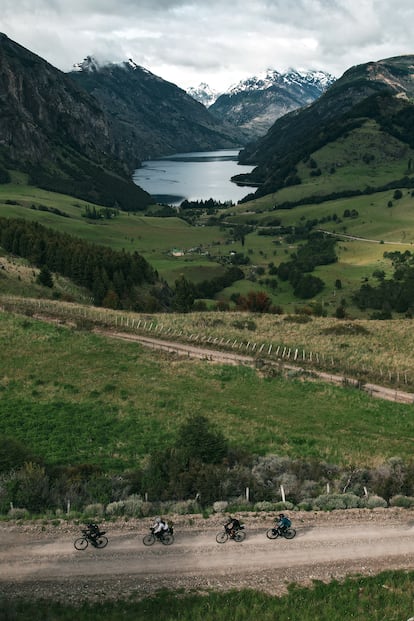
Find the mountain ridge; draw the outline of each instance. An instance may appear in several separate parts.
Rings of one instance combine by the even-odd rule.
[[[250,140],[254,140],[265,134],[277,119],[291,111],[310,104],[319,97],[336,79],[330,74],[320,70],[299,71],[294,69],[281,73],[274,69],[268,69],[259,75],[247,78],[232,86],[224,93],[219,96],[208,109],[217,117],[231,122],[249,135]]]
[[[131,59],[117,63],[100,64],[91,57],[87,57],[82,63],[78,63],[68,75],[80,86],[97,99],[111,120],[113,129],[120,141],[128,146],[132,161],[138,162],[144,159],[186,151],[198,151],[240,147],[247,141],[242,131],[228,123],[216,118],[201,104],[176,85],[163,79],[137,64]]]
[[[300,182],[295,172],[299,163],[312,155],[314,151],[326,144],[348,134],[350,130],[362,124],[364,119],[374,119],[381,131],[399,139],[402,143],[410,145],[414,139],[414,123],[410,120],[414,118],[414,55],[407,55],[358,65],[347,70],[342,77],[335,81],[320,98],[305,108],[295,110],[276,121],[265,136],[255,142],[250,143],[240,154],[240,162],[257,166],[251,174],[238,176],[237,181],[259,186],[254,195],[259,196],[276,191],[282,187]],[[368,142],[365,155],[372,156]]]
[[[8,38],[6,34],[0,34],[0,163],[4,169],[15,168],[29,174],[30,181],[33,185],[68,194],[110,206],[117,205],[128,210],[146,207],[151,201],[150,196],[132,182],[129,176],[128,161],[129,155],[123,144],[117,140],[107,116],[98,101],[81,88],[66,74],[57,69],[40,57]]]

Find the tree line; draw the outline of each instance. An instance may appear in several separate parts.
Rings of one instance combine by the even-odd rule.
[[[393,275],[386,280],[384,271],[376,271],[373,275],[377,280],[377,284],[373,285],[367,282],[362,284],[359,290],[354,294],[353,299],[357,306],[362,310],[372,309],[375,311],[371,318],[384,319],[391,318],[391,311],[402,313],[412,316],[414,309],[414,254],[409,251],[402,253],[398,251],[396,252],[385,252],[383,256],[391,260],[394,270]]]
[[[139,253],[120,252],[45,227],[37,223],[23,220],[0,218],[0,245],[8,252],[27,259],[32,264],[41,269],[46,266],[50,270],[69,278],[75,283],[91,292],[95,305],[139,311],[150,309],[162,310],[161,297],[156,287],[159,282],[157,273]]]

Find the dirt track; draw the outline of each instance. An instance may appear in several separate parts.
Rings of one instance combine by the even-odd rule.
[[[215,535],[221,528],[221,518],[181,517],[175,521],[176,539],[170,548],[159,543],[147,549],[142,543],[142,537],[147,531],[149,520],[106,525],[109,544],[104,550],[88,549],[82,552],[74,550],[73,541],[80,531],[78,526],[51,527],[0,525],[0,593],[15,596],[41,597],[48,596],[67,601],[135,596],[140,597],[161,588],[193,590],[219,590],[248,587],[274,594],[283,593],[290,582],[308,584],[314,579],[325,581],[354,573],[374,574],[385,569],[414,569],[414,512],[394,509],[373,511],[354,510],[327,514],[292,514],[298,534],[294,540],[268,540],[264,533],[271,524],[272,517],[256,514],[244,519],[247,535],[243,543],[228,542],[222,545],[215,543]]]
[[[256,363],[255,357],[195,346],[187,343],[179,343],[141,335],[109,330],[96,329],[95,332],[106,336],[123,340],[138,342],[146,347],[174,353],[189,358],[194,358],[216,363],[234,365],[241,365],[255,367]],[[366,382],[360,389],[374,397],[390,401],[410,404],[414,403],[414,394]],[[326,382],[338,385],[348,384],[358,386],[358,381],[339,375],[311,369],[312,376]],[[296,366],[283,362],[283,369],[288,370],[301,371],[300,365]],[[309,370],[302,370],[306,374]]]

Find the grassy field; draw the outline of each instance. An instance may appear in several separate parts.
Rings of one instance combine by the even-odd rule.
[[[287,312],[294,312],[295,307],[307,303],[293,297],[292,290],[288,284],[279,282],[276,290],[269,288],[264,281],[268,274],[269,263],[276,265],[288,259],[297,246],[286,243],[284,237],[261,236],[254,232],[246,236],[244,246],[239,242],[231,242],[228,231],[217,226],[192,226],[178,218],[160,218],[138,214],[121,213],[111,220],[88,220],[81,216],[89,204],[71,197],[41,190],[27,185],[23,175],[14,174],[12,184],[0,185],[0,214],[9,217],[23,217],[94,242],[108,245],[114,248],[140,252],[171,285],[182,274],[194,282],[212,278],[223,273],[224,268],[220,263],[231,251],[242,252],[249,257],[251,265],[265,268],[264,277],[250,279],[248,268],[246,281],[236,283],[218,296],[227,300],[233,292],[245,293],[250,290],[266,290],[275,304],[280,305]],[[312,179],[311,185],[301,184],[255,201],[226,210],[226,222],[236,224],[255,219],[259,223],[274,216],[280,218],[283,226],[296,226],[308,219],[319,219],[336,214],[339,219],[319,225],[325,230],[339,234],[366,238],[378,242],[354,241],[343,237],[338,245],[339,263],[318,268],[316,273],[326,284],[325,288],[313,301],[322,302],[328,315],[334,314],[339,302],[333,283],[339,278],[343,285],[339,299],[346,299],[349,315],[358,317],[363,314],[352,305],[351,296],[360,286],[363,279],[370,280],[375,269],[383,269],[387,275],[391,273],[391,264],[382,257],[386,250],[412,250],[414,239],[414,199],[409,191],[403,189],[403,198],[393,201],[393,190],[370,195],[332,201],[316,205],[305,205],[289,210],[271,210],[276,201],[299,198],[309,192],[313,184],[321,182]],[[63,217],[50,212],[31,208],[32,206],[58,209],[71,217]],[[358,211],[357,218],[342,218],[346,209]],[[18,283],[12,286],[17,294],[21,288]],[[334,177],[346,173],[341,170]],[[175,249],[180,256],[173,256]],[[390,200],[394,206],[388,207]]]
[[[145,349],[135,343],[126,343],[90,333],[42,323],[30,318],[0,313],[0,344],[2,352],[0,363],[0,433],[15,436],[51,463],[98,463],[107,470],[119,470],[139,464],[154,448],[170,445],[180,424],[192,414],[205,415],[220,428],[233,445],[258,454],[273,453],[295,457],[313,457],[340,464],[375,464],[391,456],[411,457],[414,434],[414,417],[412,406],[372,399],[362,392],[324,384],[280,377],[266,378],[250,368],[224,366],[192,361]],[[200,315],[199,322],[207,320]]]
[[[342,582],[334,581],[329,584],[314,582],[312,587],[304,588],[291,585],[286,596],[276,597],[248,590],[223,593],[191,594],[163,592],[140,601],[103,602],[98,604],[82,604],[76,607],[56,603],[52,601],[14,602],[2,601],[7,621],[43,621],[51,619],[55,621],[120,621],[134,621],[144,619],[148,621],[253,621],[259,619],[266,621],[342,621],[349,618],[358,621],[405,621],[414,614],[414,572],[382,572],[377,577],[350,577]]]
[[[202,344],[230,351],[235,351],[274,361],[282,358],[286,362],[292,362],[296,351],[298,364],[312,369],[338,373],[348,377],[414,392],[414,360],[406,353],[414,347],[413,321],[409,319],[383,321],[363,320],[348,321],[331,318],[296,315],[276,315],[233,312],[210,312],[179,314],[170,313],[166,314],[141,315],[56,301],[43,302],[22,298],[0,297],[6,308],[25,314],[40,312],[44,315],[81,325],[85,323],[92,325],[116,327],[128,332],[147,334],[153,330],[159,338]]]

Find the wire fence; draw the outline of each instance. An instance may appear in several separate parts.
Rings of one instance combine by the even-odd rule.
[[[60,301],[28,298],[15,298],[11,296],[1,296],[0,303],[3,310],[51,319],[57,322],[72,324],[79,327],[100,327],[119,331],[130,334],[148,335],[154,338],[172,340],[181,344],[181,351],[185,353],[185,343],[191,346],[234,353],[243,356],[251,357],[257,366],[264,366],[268,363],[283,363],[285,367],[310,372],[316,369],[321,378],[323,370],[330,381],[364,389],[374,395],[379,387],[367,382],[378,382],[395,392],[394,399],[413,403],[414,395],[406,393],[397,394],[397,388],[414,388],[414,384],[411,373],[406,369],[396,369],[372,366],[368,369],[365,363],[348,365],[343,359],[308,349],[270,342],[213,335],[192,331],[185,326],[179,328],[169,325],[167,321],[157,320],[115,310],[84,306]]]

